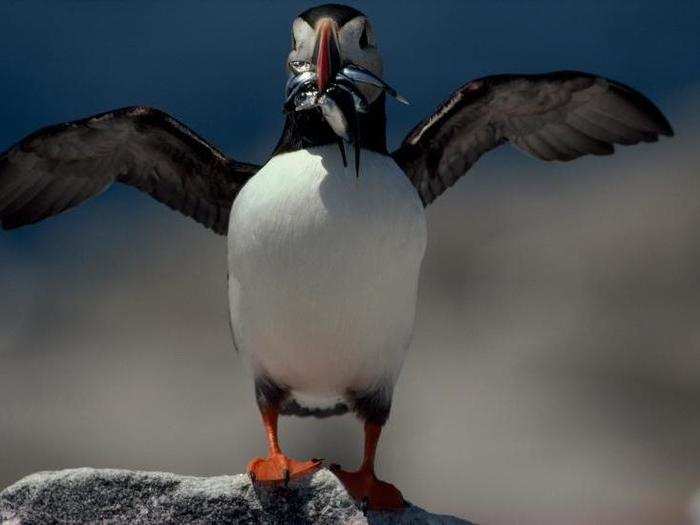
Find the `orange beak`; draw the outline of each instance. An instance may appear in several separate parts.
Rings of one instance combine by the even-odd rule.
[[[318,22],[317,29],[316,47],[314,52],[316,64],[316,81],[319,92],[323,92],[334,77],[339,69],[340,65],[340,55],[337,43],[335,22],[329,19],[323,19]]]

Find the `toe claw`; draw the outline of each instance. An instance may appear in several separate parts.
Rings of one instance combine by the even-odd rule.
[[[342,482],[346,490],[357,502],[358,507],[363,513],[372,510],[396,510],[404,508],[408,506],[400,491],[394,486],[389,483],[379,480],[371,470],[364,469],[354,472],[348,472],[340,470],[334,472],[335,476]]]
[[[291,474],[290,473],[289,469],[285,469],[284,472],[284,483],[285,487],[288,486],[290,479]]]

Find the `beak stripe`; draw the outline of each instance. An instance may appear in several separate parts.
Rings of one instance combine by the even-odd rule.
[[[317,59],[316,64],[317,86],[320,92],[323,92],[329,83],[332,72],[332,64],[331,49],[333,34],[333,26],[331,21],[322,21],[320,25],[317,38]]]

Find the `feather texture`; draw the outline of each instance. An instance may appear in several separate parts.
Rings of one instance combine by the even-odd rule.
[[[415,186],[426,206],[451,186],[485,153],[508,141],[523,151],[539,159],[550,161],[569,161],[588,154],[607,155],[614,153],[614,144],[628,145],[657,141],[659,135],[673,136],[671,127],[661,111],[642,94],[620,83],[590,74],[573,71],[562,71],[540,75],[497,75],[471,81],[456,91],[430,116],[415,127],[392,155]]]
[[[115,181],[133,186],[220,234],[226,234],[230,209],[235,196],[243,185],[260,167],[242,163],[229,158],[174,118],[159,110],[147,107],[138,106],[119,109],[80,120],[47,127],[29,135],[0,156],[0,222],[5,229],[31,224],[69,209],[104,191]]]

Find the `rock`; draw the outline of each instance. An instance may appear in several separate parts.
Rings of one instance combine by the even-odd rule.
[[[174,523],[322,523],[376,524],[393,523],[434,524],[471,524],[455,517],[432,514],[412,505],[400,512],[371,512],[364,514],[332,473],[325,469],[301,480],[291,482],[287,488],[253,486],[247,474],[203,478],[166,473],[103,469],[81,468],[51,472],[40,472],[24,478],[0,493],[0,523],[5,524],[80,523],[95,522],[110,524],[123,523],[153,524]]]

